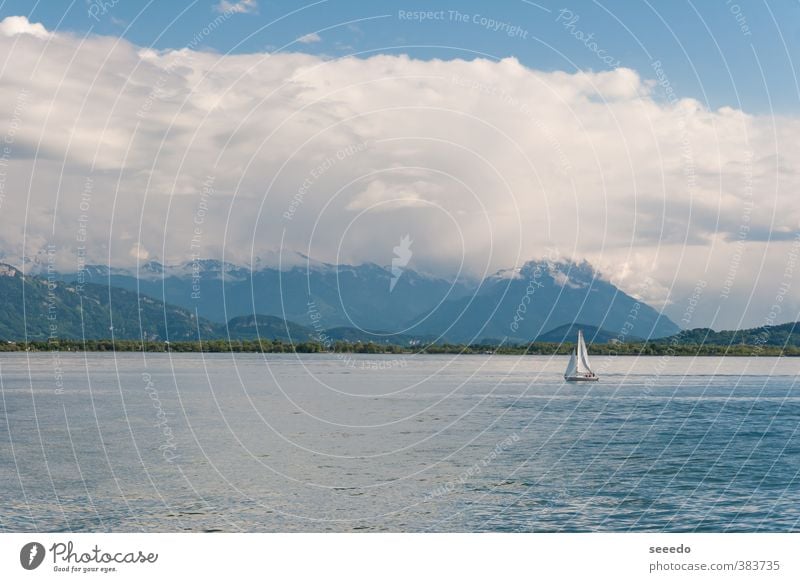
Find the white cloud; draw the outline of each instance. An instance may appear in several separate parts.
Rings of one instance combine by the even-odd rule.
[[[242,14],[247,13],[253,13],[257,12],[258,8],[257,0],[241,0],[234,2],[227,0],[222,0],[215,6],[215,10],[222,13],[238,13]]]
[[[297,41],[304,44],[310,44],[320,42],[322,39],[320,35],[316,33],[309,33],[298,38]]]
[[[435,199],[437,195],[441,193],[441,186],[434,182],[427,182],[423,180],[405,181],[398,175],[394,176],[395,183],[389,183],[380,179],[369,180],[366,187],[350,196],[346,209],[356,211],[387,212],[400,208],[417,207],[422,207],[426,205],[425,201]]]
[[[32,23],[24,16],[9,16],[0,21],[0,35],[11,37],[16,35],[25,34],[31,35],[43,39],[49,38],[50,34],[41,23]]]
[[[141,243],[136,243],[129,251],[129,256],[136,259],[140,261],[146,261],[150,258],[150,254],[144,247]]]
[[[17,265],[53,240],[64,268],[75,268],[85,233],[86,261],[125,264],[146,257],[173,263],[198,254],[248,264],[286,247],[328,262],[384,262],[401,236],[408,234],[415,240],[415,269],[455,273],[461,265],[475,275],[516,266],[555,247],[564,258],[587,259],[620,286],[649,301],[668,304],[675,319],[680,319],[699,279],[708,282],[690,325],[701,325],[722,305],[716,327],[736,325],[743,312],[746,324],[761,325],[796,254],[791,242],[800,224],[798,118],[748,115],[731,107],[713,111],[688,98],[670,107],[659,94],[660,87],[629,69],[598,73],[542,72],[526,68],[515,60],[421,60],[389,55],[333,60],[301,53],[229,55],[189,51],[151,52],[116,38],[93,36],[82,40],[7,17],[0,25],[0,52],[7,55],[0,139],[10,138],[0,183],[0,253]],[[800,280],[781,304],[785,319],[793,319],[800,308]]]

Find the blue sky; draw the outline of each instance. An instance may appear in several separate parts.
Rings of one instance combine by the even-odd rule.
[[[796,113],[800,108],[800,93],[794,64],[800,60],[800,2],[793,1],[736,3],[724,0],[709,2],[664,1],[644,2],[572,0],[568,2],[484,1],[398,1],[369,3],[346,0],[330,0],[310,3],[285,0],[257,0],[255,8],[232,16],[227,23],[203,39],[203,46],[219,52],[248,53],[270,51],[285,46],[284,50],[336,56],[363,51],[405,53],[424,59],[473,58],[480,53],[496,57],[514,56],[531,68],[546,70],[601,70],[610,68],[576,36],[593,34],[598,47],[622,65],[652,79],[652,61],[660,60],[678,96],[696,98],[714,109],[726,105],[752,112]],[[137,44],[161,49],[183,47],[218,14],[216,1],[173,2],[133,0],[75,0],[71,3],[22,0],[6,0],[0,3],[0,17],[22,14],[52,30],[122,36]],[[510,35],[490,30],[472,20],[481,16],[516,27],[525,34]],[[444,11],[444,19],[426,22],[399,19],[399,12],[421,11]],[[316,31],[322,40],[312,43],[292,43],[295,39]],[[451,10],[468,16],[465,23],[451,17]],[[577,20],[569,19],[563,9],[569,10]],[[92,5],[95,18],[89,16]]]

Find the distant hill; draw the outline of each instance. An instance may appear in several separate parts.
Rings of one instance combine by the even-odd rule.
[[[79,289],[76,285],[29,276],[24,277],[20,271],[8,265],[0,265],[0,338],[9,340],[82,339],[104,339],[108,338],[158,340],[196,340],[198,333],[205,336],[217,333],[214,325],[206,320],[196,318],[192,312],[119,288],[88,284]]]
[[[435,342],[437,338],[430,336],[421,336],[410,334],[384,332],[375,330],[366,331],[350,327],[337,327],[325,331],[325,334],[334,341],[361,342],[366,343],[370,342],[379,344],[396,345],[400,345],[404,346],[423,343],[425,344]]]
[[[311,329],[292,322],[289,322],[277,317],[265,315],[233,317],[227,324],[217,324],[218,334],[225,338],[229,335],[232,339],[262,339],[279,340],[287,342],[303,342],[315,339]]]
[[[612,340],[620,339],[628,343],[634,343],[642,341],[642,339],[631,335],[625,335],[621,339],[619,333],[614,333],[594,326],[577,323],[572,324],[565,324],[538,336],[535,340],[537,342],[560,343],[572,343],[576,342],[578,330],[582,330],[586,342],[590,344],[595,343],[601,344],[608,343]]]
[[[681,345],[710,345],[733,346],[741,345],[752,346],[775,346],[800,347],[800,322],[791,322],[785,324],[740,330],[730,331],[721,331],[717,332],[708,328],[698,328],[690,330],[685,330],[673,336],[659,339],[659,343],[675,343]]]

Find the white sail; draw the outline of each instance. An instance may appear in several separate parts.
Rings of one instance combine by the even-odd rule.
[[[588,353],[581,329],[578,334],[578,343],[576,347],[578,364],[577,367],[577,371],[582,374],[593,374],[589,362]]]
[[[570,355],[570,359],[567,368],[565,372],[565,378],[571,377],[576,375],[577,369],[577,360],[574,348]]]
[[[578,332],[578,340],[570,355],[570,359],[564,375],[565,379],[572,381],[587,380],[597,380],[597,377],[591,369],[589,362],[587,349],[581,329]]]

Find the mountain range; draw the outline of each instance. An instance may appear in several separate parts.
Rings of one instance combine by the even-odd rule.
[[[763,346],[800,347],[800,327],[793,323],[737,331],[681,330],[667,318],[603,280],[586,264],[531,262],[518,270],[498,272],[479,283],[454,282],[405,271],[390,291],[391,271],[375,265],[347,266],[317,265],[307,268],[250,270],[207,260],[199,266],[165,267],[156,263],[147,264],[138,274],[104,267],[89,266],[78,283],[76,274],[24,275],[14,267],[0,263],[0,338],[7,340],[100,339],[171,341],[206,339],[252,340],[257,338],[296,342],[368,342],[401,345],[425,343],[482,343],[573,342],[579,328],[590,343],[653,341],[678,345]],[[276,310],[270,298],[303,323],[267,313],[247,313],[253,309]],[[213,299],[192,297],[199,284],[201,296],[208,291]],[[217,320],[200,315],[200,305]],[[338,288],[350,294],[339,299]],[[353,320],[365,323],[365,328],[353,325]],[[225,303],[214,306],[213,296]],[[177,305],[162,300],[159,296],[172,299]],[[425,292],[436,293],[434,302]]]
[[[487,338],[495,340],[506,338],[510,341],[529,341],[550,330],[577,322],[608,330],[614,335],[654,338],[672,335],[681,330],[670,319],[604,280],[585,262],[580,264],[544,261],[531,261],[519,269],[499,272],[483,281],[472,295],[448,300],[432,313],[419,319],[417,329],[428,334],[442,334],[459,342],[468,343]]]
[[[189,311],[125,289],[94,284],[67,283],[33,276],[25,276],[13,267],[0,264],[0,337],[7,340],[88,339],[103,339],[107,338],[157,340],[173,339],[190,340],[219,333],[214,325]]]
[[[551,330],[578,321],[619,335],[643,338],[665,337],[681,331],[671,320],[602,279],[587,263],[532,261],[518,269],[498,272],[479,282],[463,277],[453,280],[426,275],[407,268],[396,278],[390,268],[369,263],[360,265],[334,265],[311,261],[281,269],[274,267],[251,269],[214,260],[201,260],[170,267],[152,261],[141,266],[137,272],[94,265],[88,266],[81,276],[93,284],[127,290],[185,310],[218,325],[234,320],[236,333],[251,334],[259,321],[253,317],[272,316],[317,331],[334,330],[337,336],[387,343],[402,343],[415,340],[465,343],[484,342],[527,342]],[[78,279],[79,273],[61,273],[57,278],[67,284]],[[252,325],[243,327],[246,317],[251,318]]]
[[[344,327],[402,334],[407,322],[444,301],[468,295],[474,288],[474,284],[466,279],[453,282],[405,270],[390,291],[392,275],[390,270],[371,263],[357,266],[337,265],[309,262],[308,266],[294,266],[284,269],[270,267],[254,270],[214,260],[202,260],[169,267],[153,262],[147,263],[137,272],[92,265],[87,267],[84,275],[89,281],[134,291],[196,312],[200,316],[217,323],[223,323],[235,317],[253,315],[269,315],[310,326],[318,320],[323,328]],[[68,282],[78,279],[78,273],[63,273],[58,278]],[[312,313],[319,318],[312,321]]]

